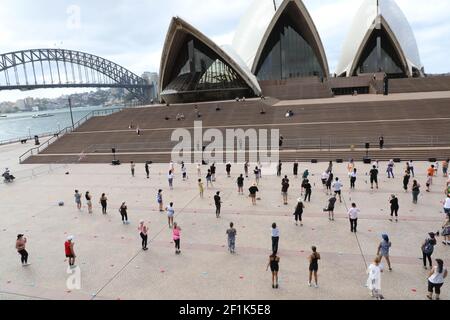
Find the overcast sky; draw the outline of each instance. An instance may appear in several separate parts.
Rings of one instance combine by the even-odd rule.
[[[159,61],[165,36],[171,17],[175,15],[181,16],[219,44],[230,44],[241,17],[253,0],[38,0],[1,0],[0,15],[0,53],[24,49],[54,47],[78,50],[98,55],[111,60],[138,74],[148,71],[159,71]],[[442,73],[450,71],[450,0],[396,0],[409,20],[417,39],[423,65],[428,73]],[[304,0],[320,33],[328,58],[332,73],[338,62],[341,47],[350,26],[351,21],[362,0]],[[28,96],[41,96],[55,97],[68,91],[52,89],[27,92],[0,92],[0,101],[14,100]]]

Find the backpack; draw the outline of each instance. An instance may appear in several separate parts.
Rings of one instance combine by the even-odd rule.
[[[426,254],[432,254],[434,250],[434,244],[432,240],[431,239],[427,239],[423,248],[423,252]]]

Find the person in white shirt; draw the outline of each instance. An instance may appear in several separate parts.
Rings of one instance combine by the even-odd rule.
[[[355,203],[354,204],[353,202],[352,207],[348,212],[349,220],[350,220],[351,232],[357,232],[357,226],[358,216],[360,212]]]
[[[434,266],[431,270],[428,280],[428,293],[427,298],[431,300],[433,299],[433,290],[435,293],[435,298],[436,300],[440,300],[441,287],[442,287],[444,283],[444,279],[448,276],[448,272],[446,268],[444,268],[444,264],[443,260],[439,259],[436,259],[437,266]]]
[[[383,300],[384,298],[382,294],[381,293],[381,273],[383,272],[383,268],[381,264],[380,265],[381,259],[381,257],[377,256],[374,261],[368,268],[367,272],[368,276],[367,282],[367,286],[370,291],[370,295],[378,300]]]
[[[280,234],[279,230],[275,222],[274,224],[273,222],[271,231],[272,239],[272,250],[275,255],[278,251],[279,238]]]
[[[321,178],[322,184],[325,190],[326,190],[326,183],[329,178],[329,174],[327,170],[326,172],[323,172],[321,176]]]
[[[341,192],[343,185],[339,180],[339,179],[340,178],[336,177],[335,181],[332,186],[334,192],[336,196],[339,195],[339,199],[342,204],[342,199]]]
[[[201,166],[199,162],[197,165],[197,171],[198,177],[201,177]]]
[[[174,176],[173,171],[169,171],[168,176],[167,176],[169,184],[170,190],[173,190],[173,182]]]
[[[450,195],[449,193],[444,201],[443,200],[444,206],[444,211],[447,216],[450,217]]]

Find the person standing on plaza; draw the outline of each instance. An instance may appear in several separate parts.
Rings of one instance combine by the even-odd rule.
[[[231,166],[232,168],[231,162],[229,162],[226,164],[226,168],[227,176],[229,179],[231,176]]]
[[[326,172],[329,172],[331,174],[333,170],[333,163],[334,162],[330,161],[327,169]]]
[[[245,177],[248,178],[249,166],[249,162],[247,161],[245,161],[244,166]]]
[[[268,264],[266,268],[266,271],[268,271],[269,267],[270,267],[272,274],[272,287],[273,289],[277,289],[279,288],[278,279],[279,265],[280,259],[277,255],[275,251],[272,255],[270,255]]]
[[[260,171],[258,167],[255,167],[254,173],[255,177],[256,184],[259,185],[260,175]]]
[[[174,162],[172,161],[170,161],[169,166],[169,171],[172,171],[173,175],[175,173],[175,169]]]
[[[283,197],[283,201],[284,205],[288,205],[288,191],[290,186],[289,181],[290,180],[286,178],[282,180],[282,187],[281,192]]]
[[[382,240],[379,245],[378,248],[377,252],[377,256],[381,257],[380,261],[380,263],[383,257],[387,260],[389,271],[392,271],[391,263],[389,254],[392,243],[391,243],[388,235],[387,234],[383,234],[382,236]]]
[[[127,212],[127,209],[126,202],[123,202],[119,209],[119,211],[121,215],[123,224],[129,224]]]
[[[173,190],[173,183],[174,175],[172,170],[170,170],[167,177],[168,179],[169,186],[170,190]]]
[[[355,168],[355,166],[354,159],[350,159],[348,164],[347,165],[348,175],[350,176],[354,170]]]
[[[438,176],[439,166],[439,162],[437,161],[435,161],[434,167],[435,173],[436,178]]]
[[[201,179],[198,179],[198,183],[199,193],[200,198],[203,199],[204,197],[204,185]]]
[[[373,189],[374,182],[376,185],[377,190],[379,188],[378,181],[378,176],[379,172],[375,165],[374,165],[370,171],[370,177],[371,189]]]
[[[332,185],[334,177],[334,174],[332,172],[328,171],[329,174],[328,177],[326,184],[326,191],[327,195],[332,195]]]
[[[335,202],[336,204],[337,200],[336,195],[334,195],[328,200],[328,204],[327,207],[323,210],[326,212],[328,212],[329,217],[329,221],[335,221],[334,216]]]
[[[272,239],[272,252],[275,254],[279,253],[278,252],[279,240],[280,236],[280,232],[275,222],[274,224],[273,222],[271,231]]]
[[[183,182],[184,180],[185,182],[187,178],[188,180],[187,173],[187,169],[184,163],[183,161],[181,169],[182,175]]]
[[[234,224],[232,221],[230,224],[230,227],[226,232],[228,240],[228,249],[231,254],[234,254],[235,252],[235,243],[237,232],[238,231],[234,228]]]
[[[450,217],[448,214],[444,223],[442,226],[442,230],[443,242],[441,242],[445,245],[450,245]]]
[[[304,180],[308,179],[310,174],[309,169],[306,169],[303,174],[302,177],[303,181]]]
[[[408,164],[409,170],[410,173],[413,178],[415,178],[414,164],[413,160],[410,160]]]
[[[405,174],[403,178],[403,189],[406,191],[404,192],[408,192],[408,188],[411,176],[410,173],[411,172],[407,170],[406,169]]]
[[[17,235],[16,245],[16,249],[18,253],[21,257],[21,260],[22,266],[28,266],[31,264],[28,264],[28,251],[27,253],[26,248],[27,238],[22,234],[18,234],[20,235]]]
[[[221,210],[221,205],[222,203],[220,195],[220,191],[217,191],[216,196],[215,194],[214,199],[216,210],[216,218],[220,218]]]
[[[435,174],[435,165],[431,165],[427,170],[427,178],[428,176],[427,184],[429,183],[430,185],[430,187],[433,181],[433,178]]]
[[[280,177],[281,177],[282,173],[282,164],[281,160],[280,160],[277,166],[277,176]]]
[[[211,171],[209,168],[206,176],[207,187],[208,189],[210,184],[212,188],[213,187],[212,180],[212,176]]]
[[[383,300],[384,298],[381,293],[381,273],[383,272],[383,268],[380,264],[381,261],[381,257],[377,256],[374,260],[374,262],[368,267],[367,274],[369,275],[367,281],[367,286],[370,291],[370,295],[378,300]]]
[[[132,160],[130,164],[130,165],[132,177],[136,176],[135,175],[135,164]]]
[[[350,174],[350,188],[354,190],[355,189],[355,185],[357,177],[357,169],[355,168]]]
[[[343,185],[340,181],[338,177],[336,177],[335,182],[334,182],[332,187],[336,196],[339,195],[339,199],[342,204],[342,189]]]
[[[426,189],[427,187],[426,192],[431,192],[430,188],[432,184],[433,180],[433,176],[429,175],[427,175],[426,187]]]
[[[145,224],[145,220],[141,220],[138,227],[138,230],[140,234],[140,236],[142,240],[142,250],[146,251],[148,250],[147,246],[148,238],[148,228]]]
[[[300,226],[303,226],[302,220],[302,216],[305,208],[304,203],[303,203],[301,198],[300,198],[296,201],[298,202],[294,212],[295,222],[296,222],[296,226],[298,226],[298,222],[300,222]]]
[[[75,202],[77,206],[78,210],[81,210],[82,205],[81,200],[81,195],[78,190],[75,190],[75,195],[74,193],[75,201]]]
[[[237,179],[238,193],[239,195],[243,195],[244,193],[243,194],[244,178],[242,173]]]
[[[360,212],[360,208],[359,210],[354,202],[352,205],[352,208],[349,209],[348,214],[350,222],[351,230],[351,232],[357,233],[357,227],[358,217]]]
[[[423,256],[423,261],[424,269],[427,269],[426,263],[428,259],[428,261],[431,269],[432,265],[432,259],[431,257],[434,251],[434,247],[437,243],[436,237],[436,233],[430,232],[428,237],[426,238],[421,247]]]
[[[399,201],[399,200],[395,195],[391,195],[391,197],[389,201],[390,205],[391,215],[390,221],[393,222],[394,216],[395,213],[395,217],[397,223],[398,221]]]
[[[145,170],[147,178],[148,179],[149,179],[150,171],[149,164],[147,161],[145,164]]]
[[[433,292],[435,292],[435,298],[436,300],[440,300],[441,289],[444,283],[444,279],[448,276],[448,271],[444,266],[444,261],[441,259],[436,259],[437,266],[434,266],[431,270],[429,274],[428,281],[428,293],[427,298],[430,300],[434,299],[433,298]]]
[[[200,179],[201,176],[201,164],[199,163],[197,163],[197,174]]]
[[[392,176],[393,180],[395,178],[394,175],[394,167],[395,165],[394,160],[391,159],[388,164],[387,169],[388,178],[389,180]]]
[[[89,192],[88,190],[85,194],[85,197],[87,202],[88,210],[89,214],[92,214],[93,213],[92,206],[92,197]]]
[[[325,171],[324,171],[321,176],[321,180],[322,184],[324,190],[326,190],[326,185],[329,177],[329,173]]]
[[[298,174],[299,164],[297,160],[296,160],[294,164],[293,165],[293,172],[294,178],[298,178]]]
[[[304,187],[305,191],[305,195],[304,199],[305,203],[306,201],[311,202],[312,189],[312,185],[310,183],[308,179],[306,179],[305,182]]]
[[[383,136],[380,136],[379,141],[379,145],[381,151],[384,147],[384,145],[385,141]]]
[[[318,271],[319,265],[318,267],[318,262],[321,258],[320,254],[317,252],[317,248],[314,246],[310,249],[312,249],[312,254],[308,257],[309,263],[309,277],[308,286],[311,287],[312,285],[312,279],[314,275],[315,282],[314,287],[318,289]]]
[[[74,236],[69,236],[66,241],[65,244],[65,254],[66,258],[68,258],[69,267],[71,268],[75,268],[76,267],[75,263],[76,255],[74,249]]]
[[[101,204],[102,208],[102,212],[104,215],[107,214],[107,200],[108,200],[105,194],[106,193],[103,193],[100,199],[99,203]]]
[[[159,212],[164,212],[163,205],[163,199],[162,194],[163,190],[159,189],[157,194],[157,198],[156,198],[159,208]]]
[[[173,225],[172,238],[175,244],[175,254],[177,254],[177,255],[181,253],[180,247],[181,235],[181,229],[177,223],[175,222]]]
[[[420,184],[416,181],[418,180],[414,180],[413,183],[412,189],[413,203],[416,204],[418,203],[418,198],[420,194]]]
[[[448,159],[443,161],[442,166],[443,177],[446,178],[448,174],[448,171],[450,159]]]
[[[217,181],[216,180],[216,168],[215,163],[213,163],[210,168],[211,172],[212,183],[213,182]]]
[[[172,201],[166,208],[167,215],[168,217],[168,221],[169,229],[173,227],[174,223],[173,222],[175,213],[174,208],[174,204]]]
[[[445,200],[443,202],[444,208],[443,206],[444,212],[447,216],[448,217],[450,217],[450,193],[448,193]]]
[[[253,186],[250,187],[249,190],[250,197],[252,201],[252,205],[256,205],[256,196],[258,191],[259,193],[259,190],[256,183],[254,183]]]

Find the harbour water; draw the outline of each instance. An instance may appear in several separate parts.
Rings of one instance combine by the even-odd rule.
[[[55,133],[67,127],[71,126],[70,108],[66,108],[65,109],[16,113],[12,114],[4,114],[0,115],[0,142],[2,141],[19,138],[32,137],[35,135],[40,135],[50,133]],[[91,112],[97,110],[110,109],[102,106],[86,106],[88,107],[74,108],[72,109],[73,117],[75,123]],[[37,115],[41,115],[41,117],[33,117]],[[47,117],[46,115],[52,115]]]

